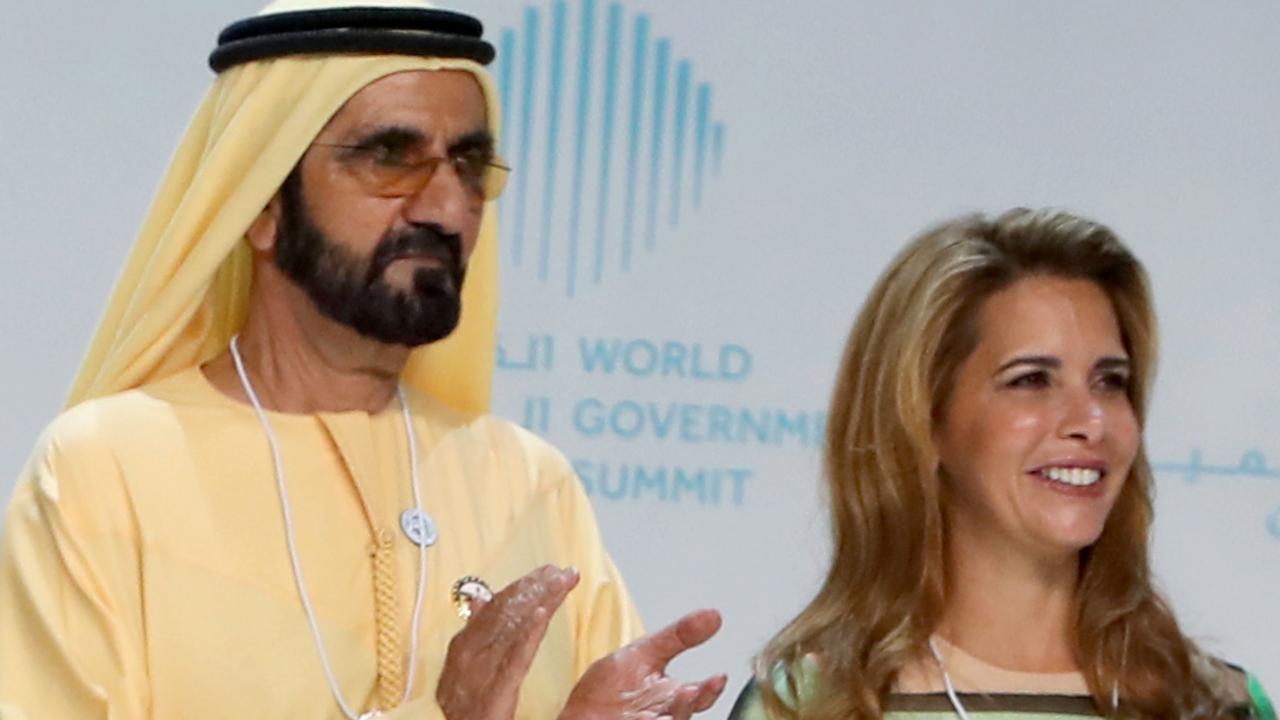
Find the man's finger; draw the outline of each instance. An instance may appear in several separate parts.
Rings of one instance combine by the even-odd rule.
[[[509,682],[504,684],[520,685],[547,631],[552,613],[544,608],[538,607],[531,615],[527,624],[521,628],[521,635],[512,639],[507,650],[499,661],[496,676]]]
[[[669,717],[673,720],[689,720],[694,712],[693,707],[693,703],[698,691],[696,686],[681,686],[677,691],[675,697],[662,717]]]
[[[495,668],[497,680],[495,690],[500,693],[518,691],[547,632],[551,618],[571,589],[576,586],[579,578],[577,571],[566,570],[560,572],[559,576],[550,582],[551,591],[541,598],[542,602],[522,619],[517,635],[508,639],[509,645]]]
[[[454,693],[464,683],[469,690],[485,695],[493,717],[509,717],[513,715],[520,688],[548,628],[550,619],[580,578],[575,570],[546,566],[532,572],[509,585],[491,601],[479,607],[451,644],[446,662],[447,685]],[[439,687],[446,687],[444,674]]]
[[[486,606],[490,604],[493,600],[480,596],[468,600],[467,606],[470,610],[470,614],[467,619],[474,617]]]
[[[567,590],[564,577],[566,572],[552,565],[547,565],[538,568],[506,586],[489,601],[472,604],[472,614],[464,630],[480,637],[486,638],[486,642],[497,642],[512,629],[522,624],[524,619],[537,607],[550,604],[558,606]]]
[[[493,641],[513,646],[520,645],[533,626],[543,624],[541,632],[545,632],[545,625],[564,601],[568,594],[577,584],[579,577],[575,570],[554,569],[553,573],[536,583],[526,586],[503,610],[498,621],[499,629]]]
[[[689,613],[673,623],[637,641],[633,647],[658,669],[664,669],[671,660],[681,653],[707,641],[720,629],[722,620],[719,612],[713,609],[704,609]]]
[[[713,706],[726,687],[728,679],[726,675],[719,675],[699,683],[698,693],[692,704],[694,713],[704,712]]]

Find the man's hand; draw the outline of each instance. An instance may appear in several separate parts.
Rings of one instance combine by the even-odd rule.
[[[666,666],[679,654],[706,641],[718,631],[721,625],[720,614],[714,610],[700,610],[689,614],[663,629],[642,638],[595,662],[582,677],[571,693],[559,720],[653,720],[661,718],[684,720],[711,707],[724,689],[728,677],[720,675],[695,683],[683,683],[666,675]]]
[[[498,593],[488,603],[477,599],[471,603],[472,614],[465,627],[451,640],[436,692],[437,701],[448,720],[511,720],[515,712],[520,689],[553,614],[580,579],[576,570],[544,566],[515,581]]]

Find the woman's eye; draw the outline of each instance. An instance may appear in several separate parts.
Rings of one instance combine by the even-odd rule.
[[[1127,373],[1114,372],[1110,373],[1106,373],[1100,378],[1099,383],[1104,389],[1112,391],[1127,391],[1130,386],[1130,378]]]
[[[1006,383],[1008,387],[1017,388],[1043,388],[1049,385],[1049,376],[1047,372],[1038,370],[1017,375]]]

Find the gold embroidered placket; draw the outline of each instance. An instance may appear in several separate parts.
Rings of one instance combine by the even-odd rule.
[[[404,694],[403,652],[400,639],[396,597],[396,586],[394,570],[393,534],[384,526],[377,531],[373,559],[373,574],[376,628],[377,632],[377,684],[378,706],[386,711],[399,706]]]

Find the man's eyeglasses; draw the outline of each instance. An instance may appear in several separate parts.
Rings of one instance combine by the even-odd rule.
[[[496,199],[505,188],[511,169],[499,162],[489,153],[472,151],[446,157],[428,156],[424,153],[390,148],[383,145],[374,146],[321,143],[316,142],[311,147],[325,147],[344,151],[343,159],[353,174],[371,193],[385,197],[402,197],[417,194],[429,184],[440,165],[448,162],[466,190],[487,201]]]

